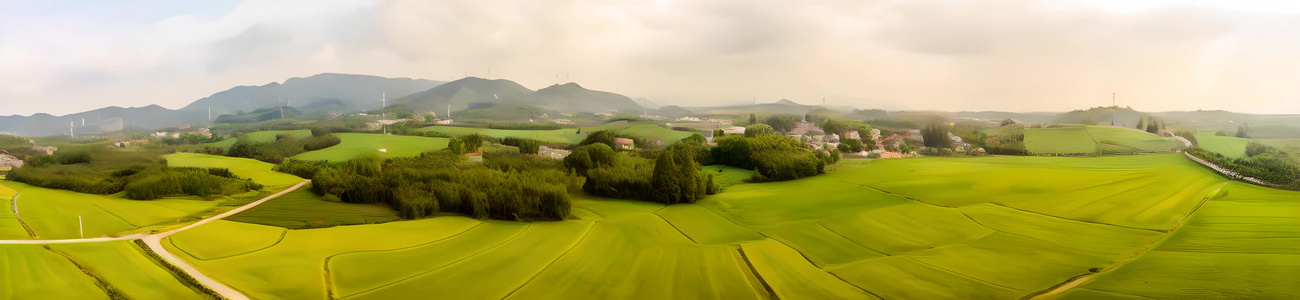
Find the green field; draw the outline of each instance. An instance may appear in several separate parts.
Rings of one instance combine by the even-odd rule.
[[[84,237],[117,236],[119,233],[153,225],[174,224],[189,216],[200,214],[212,210],[217,204],[216,202],[170,198],[146,201],[132,200],[110,196],[77,193],[64,190],[47,189],[10,181],[0,181],[0,184],[21,192],[18,198],[19,217],[32,228],[40,239],[71,239],[80,237],[78,216],[84,225]]]
[[[1096,151],[1097,145],[1085,129],[1077,126],[1070,127],[1039,129],[1024,129],[1025,140],[1024,142],[1026,149],[1032,153],[1053,154],[1079,154],[1092,153]]]
[[[1295,194],[1231,183],[1228,196],[1199,205],[1228,181],[1177,154],[1085,158],[1028,157],[931,158],[853,161],[826,175],[785,182],[739,184],[696,204],[671,205],[581,196],[573,199],[575,219],[561,222],[483,222],[454,216],[380,224],[284,231],[275,227],[229,222],[171,237],[168,247],[184,250],[184,257],[209,274],[257,298],[306,298],[391,299],[436,294],[454,298],[764,298],[769,292],[783,298],[879,298],[892,299],[977,298],[1013,299],[1040,293],[1079,276],[1100,271],[1099,278],[1062,295],[1067,297],[1138,296],[1165,298],[1199,298],[1241,294],[1257,297],[1300,294],[1296,280],[1285,275],[1298,271],[1300,202]],[[1216,274],[1227,269],[1223,284],[1210,282],[1205,274]],[[219,247],[194,244],[229,239]],[[1170,275],[1168,270],[1189,270]]]
[[[148,299],[205,299],[200,294],[185,285],[171,273],[148,258],[140,248],[130,241],[115,241],[109,242],[58,244],[50,245],[46,248],[41,245],[0,245],[0,299],[19,299],[38,294],[44,299],[108,299],[107,292],[96,284],[97,277],[119,292],[133,298]]]
[[[345,161],[367,155],[375,155],[382,158],[407,157],[413,157],[425,152],[433,151],[445,148],[448,142],[447,138],[435,138],[411,136],[353,133],[335,133],[341,140],[340,144],[320,150],[306,152],[296,155],[290,158],[301,160],[312,160]]]
[[[1179,142],[1142,131],[1127,128],[1104,126],[1064,125],[1058,128],[1024,129],[1026,149],[1035,154],[1049,154],[1072,155],[1096,153],[1099,149],[1102,153],[1139,153],[1166,152],[1177,149],[1181,146]]]
[[[705,172],[714,176],[714,182],[724,188],[737,184],[744,183],[745,181],[753,176],[753,170],[749,170],[722,165],[713,165],[709,166],[705,166],[702,168]]]
[[[3,201],[3,205],[0,205],[0,234],[0,239],[28,239],[31,237],[22,226],[18,219],[14,216],[10,206],[11,200],[17,193],[17,191],[0,184],[0,201]]]
[[[1215,152],[1234,158],[1239,158],[1245,156],[1246,146],[1251,140],[1242,138],[1222,136],[1216,136],[1210,135],[1208,136],[1197,136],[1198,146],[1208,151]]]
[[[176,153],[163,156],[171,167],[225,168],[241,178],[249,178],[268,187],[276,188],[285,187],[299,183],[305,179],[288,174],[272,171],[275,165],[251,159],[192,153]]]
[[[278,131],[261,131],[248,133],[244,136],[251,142],[270,142],[275,141],[275,136],[282,134],[287,134],[299,139],[307,138],[311,136],[310,130],[282,130]],[[238,140],[233,137],[217,142],[205,144],[204,145],[209,146],[213,146],[227,149],[234,144]]]
[[[397,212],[386,205],[358,204],[325,201],[309,190],[309,186],[305,186],[299,189],[266,202],[256,207],[227,218],[232,221],[292,228],[313,228],[348,225],[379,223],[394,221],[399,219]]]
[[[575,144],[583,140],[583,136],[577,133],[579,128],[574,128],[551,130],[516,130],[494,129],[447,126],[431,126],[422,128],[421,131],[442,133],[454,136],[476,133],[497,138],[513,137],[537,139],[549,143]],[[691,132],[676,131],[663,127],[659,124],[643,123],[630,123],[626,121],[618,121],[597,126],[581,127],[582,132],[592,132],[602,130],[610,130],[639,139],[650,139],[662,141],[669,144],[690,136]]]
[[[96,281],[82,272],[65,257],[45,249],[40,245],[0,245],[0,298],[9,299],[17,299],[38,295],[46,299],[109,299],[104,291],[96,286]]]

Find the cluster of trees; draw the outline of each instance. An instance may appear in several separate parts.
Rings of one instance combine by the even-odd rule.
[[[168,145],[180,145],[187,144],[185,145],[201,144],[219,142],[225,138],[218,135],[204,135],[196,133],[180,133],[177,138],[166,137],[160,138],[161,142]]]
[[[476,153],[483,146],[484,136],[474,133],[452,138],[450,140],[447,148],[451,153],[458,154]]]
[[[130,176],[124,189],[126,198],[137,200],[152,200],[170,196],[191,195],[189,196],[208,197],[214,195],[231,195],[249,191],[262,189],[262,185],[254,182],[250,179],[240,179],[225,168],[190,168],[163,167],[141,170]]]
[[[1025,148],[1024,141],[1024,136],[1023,132],[1019,130],[1010,134],[989,137],[984,140],[984,147],[987,154],[1002,155],[1012,155],[1025,156],[1030,155],[1029,151]]]
[[[703,137],[697,134],[670,147],[645,155],[655,157],[654,161],[640,157],[635,157],[626,152],[617,152],[603,143],[593,143],[576,148],[571,154],[564,159],[564,166],[587,178],[582,190],[589,194],[609,197],[650,201],[668,204],[681,203],[694,203],[706,195],[716,193],[718,189],[713,180],[713,175],[701,171],[702,154],[706,152]]]
[[[301,140],[287,134],[277,135],[275,141],[267,142],[253,142],[244,135],[237,136],[237,141],[226,151],[226,156],[250,158],[271,163],[280,163],[286,158],[308,151],[319,150],[339,144],[341,140],[336,136],[323,132],[318,132],[324,135],[309,137]],[[317,134],[317,130],[312,133]]]
[[[1159,134],[1160,130],[1165,129],[1165,123],[1163,119],[1159,117],[1153,116],[1143,116],[1139,121],[1135,129],[1143,130],[1153,134]]]
[[[933,123],[933,124],[928,125],[921,130],[921,134],[923,138],[923,142],[926,147],[937,148],[953,148],[953,141],[948,135],[952,128],[946,124]]]
[[[1187,149],[1187,153],[1195,156],[1247,177],[1252,177],[1271,184],[1275,187],[1293,190],[1300,190],[1300,158],[1275,147],[1251,141],[1247,146],[1246,156],[1234,159],[1215,152],[1207,151],[1198,147]]]
[[[485,167],[460,168],[455,164],[464,158],[449,152],[424,153],[420,157],[383,160],[376,157],[364,157],[342,163],[318,167],[313,174],[313,190],[327,198],[350,203],[383,203],[392,206],[403,218],[418,218],[443,213],[460,214],[480,219],[517,220],[562,220],[570,215],[569,193],[582,187],[582,179],[557,169],[536,169],[503,171]]]
[[[1243,138],[1248,138],[1250,137],[1249,132],[1249,126],[1247,123],[1243,123],[1238,125],[1238,129],[1235,135],[1236,137]]]
[[[511,146],[516,146],[521,154],[537,154],[543,142],[538,140],[532,139],[512,137],[507,137],[502,139],[501,144]]]
[[[800,116],[785,114],[775,114],[777,115],[772,115],[766,118],[762,123],[770,126],[778,132],[790,132],[797,124],[803,120]]]
[[[716,145],[710,152],[710,162],[741,168],[756,170],[753,181],[782,181],[823,174],[826,161],[820,158],[811,150],[806,148],[795,139],[770,132],[761,125],[752,125],[747,128],[745,136],[729,135],[713,138]]]

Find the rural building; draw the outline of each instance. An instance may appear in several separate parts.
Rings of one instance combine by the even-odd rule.
[[[0,154],[0,168],[19,168],[23,166],[23,161],[15,156],[7,154]]]
[[[808,133],[812,133],[818,135],[823,135],[826,133],[824,131],[811,122],[802,121],[795,124],[794,128],[793,128],[786,134],[792,136],[801,136]]]
[[[53,146],[33,146],[30,150],[37,151],[41,151],[46,153],[46,155],[52,155],[56,150],[57,152],[58,148]]]
[[[619,149],[626,150],[630,150],[634,148],[634,140],[625,138],[615,138],[615,143]]]

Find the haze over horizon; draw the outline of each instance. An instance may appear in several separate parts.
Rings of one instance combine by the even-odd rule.
[[[470,76],[512,80],[534,90],[565,81],[668,105],[701,106],[774,101],[784,98],[805,104],[819,104],[824,97],[829,105],[908,110],[1058,112],[1111,104],[1111,93],[1118,93],[1118,105],[1145,111],[1225,110],[1251,113],[1300,114],[1300,27],[1300,4],[1274,1],[948,1],[929,3],[906,1],[820,1],[814,4],[755,1],[567,1],[563,3],[450,1],[134,1],[123,3],[0,0],[0,115],[67,114],[109,106],[135,107],[156,104],[173,109],[237,85],[259,85],[322,73],[342,73],[448,81]]]

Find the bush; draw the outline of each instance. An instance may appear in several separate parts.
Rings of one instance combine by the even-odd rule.
[[[564,160],[564,164],[565,168],[575,170],[580,174],[585,174],[587,170],[603,166],[608,166],[612,164],[617,154],[612,148],[602,143],[597,143],[575,148]]]
[[[775,129],[771,126],[766,124],[756,124],[754,125],[750,125],[745,127],[744,137],[751,138],[766,135],[779,135]]]
[[[754,155],[756,175],[757,181],[781,181],[813,176],[824,173],[825,162],[819,159],[811,153],[804,153],[784,151],[769,150],[759,152]]]
[[[335,164],[328,161],[307,161],[288,159],[277,165],[273,168],[274,171],[291,174],[303,178],[312,179],[320,169],[333,167]]]
[[[308,151],[313,151],[323,149],[334,146],[342,142],[339,137],[328,134],[316,136],[314,131],[313,133],[313,137],[305,139],[303,142],[303,150]]]

